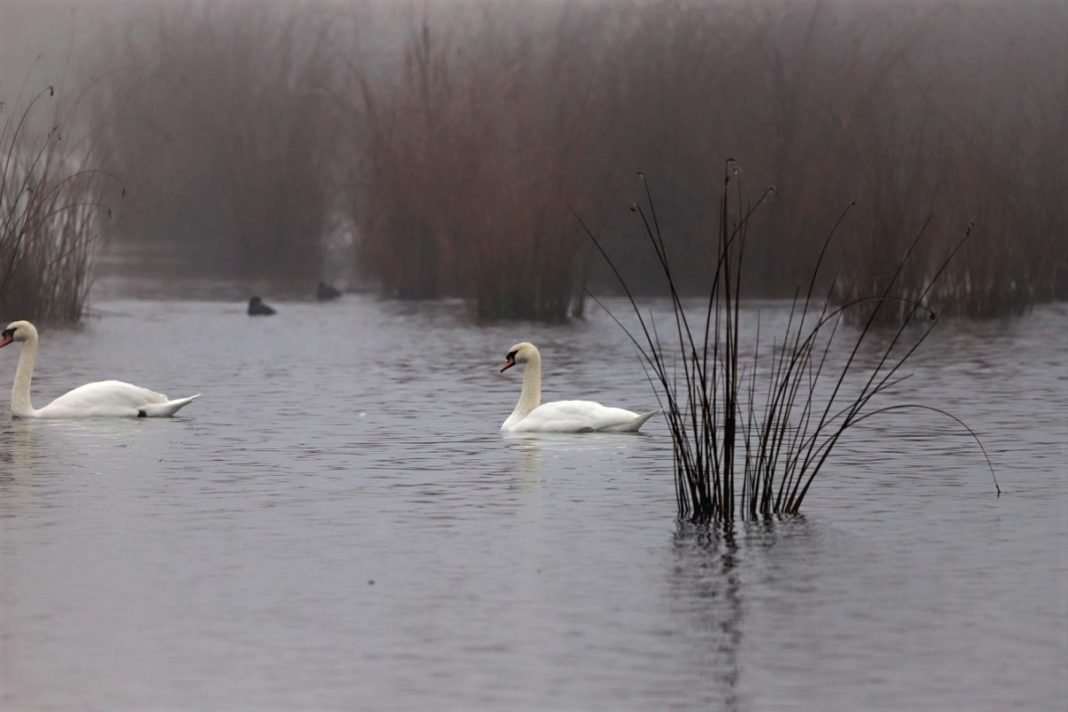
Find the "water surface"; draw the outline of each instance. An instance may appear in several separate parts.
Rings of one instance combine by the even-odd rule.
[[[89,379],[120,378],[176,395],[205,394],[175,419],[0,424],[0,707],[6,710],[779,709],[1060,710],[1068,694],[1068,363],[1068,307],[1047,306],[1018,321],[942,324],[912,364],[903,397],[954,411],[982,434],[1005,493],[996,499],[980,452],[950,423],[910,413],[875,421],[845,442],[805,501],[804,516],[705,533],[676,523],[669,442],[663,419],[651,420],[644,435],[506,437],[497,430],[519,394],[519,373],[497,371],[509,345],[534,340],[544,352],[546,398],[586,397],[640,410],[656,404],[626,338],[602,312],[568,326],[472,326],[459,303],[413,305],[349,295],[338,303],[280,302],[277,317],[250,320],[239,302],[104,301],[81,330],[45,329],[34,387],[36,406]],[[18,355],[13,346],[0,351],[0,382],[6,393]],[[781,305],[760,304],[764,329],[785,317]]]

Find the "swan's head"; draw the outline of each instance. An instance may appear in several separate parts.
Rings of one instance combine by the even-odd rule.
[[[502,372],[518,364],[524,363],[541,358],[537,348],[532,344],[528,342],[521,342],[511,347],[506,356],[506,360],[504,365],[501,369]]]
[[[9,324],[0,334],[0,347],[3,347],[13,342],[24,342],[37,337],[37,332],[35,327],[28,321],[16,321]]]

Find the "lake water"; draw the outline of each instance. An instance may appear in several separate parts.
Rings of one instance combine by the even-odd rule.
[[[1068,305],[1045,306],[1016,321],[942,323],[911,365],[903,399],[947,408],[981,433],[1004,491],[997,499],[981,454],[953,423],[913,412],[872,422],[846,440],[810,492],[800,517],[703,532],[676,522],[670,444],[662,417],[649,422],[643,435],[505,437],[498,431],[520,391],[519,370],[497,373],[509,345],[534,340],[544,353],[546,399],[585,397],[636,409],[656,406],[639,364],[620,331],[601,311],[563,327],[518,324],[473,327],[459,303],[409,304],[351,295],[336,303],[280,302],[276,318],[250,319],[237,301],[104,300],[82,330],[44,329],[34,389],[37,407],[83,381],[119,378],[177,395],[204,394],[175,419],[0,423],[0,707],[4,710],[1008,710],[1064,710],[1068,688]],[[3,412],[19,347],[0,349]],[[783,316],[782,306],[762,304],[763,328]]]

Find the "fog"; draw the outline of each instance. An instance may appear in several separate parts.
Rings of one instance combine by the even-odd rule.
[[[774,200],[760,206],[754,221],[744,290],[754,296],[788,296],[810,273],[825,236],[852,202],[831,246],[840,281],[854,292],[876,291],[919,232],[922,245],[902,283],[916,293],[974,223],[969,236],[931,298],[940,309],[978,316],[1021,312],[1037,301],[1068,298],[1068,19],[1062,2],[636,2],[170,2],[1,0],[0,9],[0,96],[11,113],[48,84],[59,90],[41,125],[58,116],[80,139],[69,160],[119,176],[127,195],[105,199],[112,216],[99,227],[112,259],[133,269],[288,285],[332,278],[402,297],[464,297],[485,317],[561,319],[578,308],[583,287],[606,291],[612,286],[578,219],[603,238],[638,291],[661,290],[641,225],[626,208],[645,196],[634,174],[645,172],[681,286],[701,292],[712,256],[727,158],[741,166],[731,201],[755,202],[774,184]]]

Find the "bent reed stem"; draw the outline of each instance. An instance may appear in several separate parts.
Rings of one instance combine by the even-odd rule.
[[[672,312],[673,343],[663,341],[651,312],[643,314],[634,294],[604,244],[577,213],[573,214],[617,281],[638,323],[637,332],[626,326],[598,297],[589,295],[625,333],[635,347],[671,432],[678,517],[696,523],[731,522],[737,514],[749,519],[798,513],[815,479],[844,435],[853,427],[873,417],[905,409],[920,409],[947,417],[963,427],[979,445],[1000,496],[995,470],[977,433],[956,416],[941,409],[920,404],[874,405],[873,401],[908,378],[899,371],[929,335],[937,319],[924,300],[971,233],[971,227],[939,265],[916,299],[894,294],[896,284],[917,250],[930,220],[919,230],[880,293],[835,304],[840,269],[836,268],[820,304],[815,298],[832,241],[854,205],[848,204],[825,237],[806,285],[795,290],[783,332],[771,341],[771,359],[762,356],[760,319],[757,314],[756,342],[746,368],[742,364],[744,326],[741,305],[746,248],[753,216],[776,191],[770,186],[751,204],[744,203],[735,160],[726,160],[716,235],[716,255],[702,324],[692,322],[676,282],[652,191],[643,173],[638,174],[646,204],[631,204],[667,285]],[[882,312],[886,304],[899,304],[904,314],[890,336],[862,366],[860,355],[886,317]],[[868,310],[853,337],[844,362],[834,366],[832,345],[842,336],[841,322],[846,315],[861,307]]]

